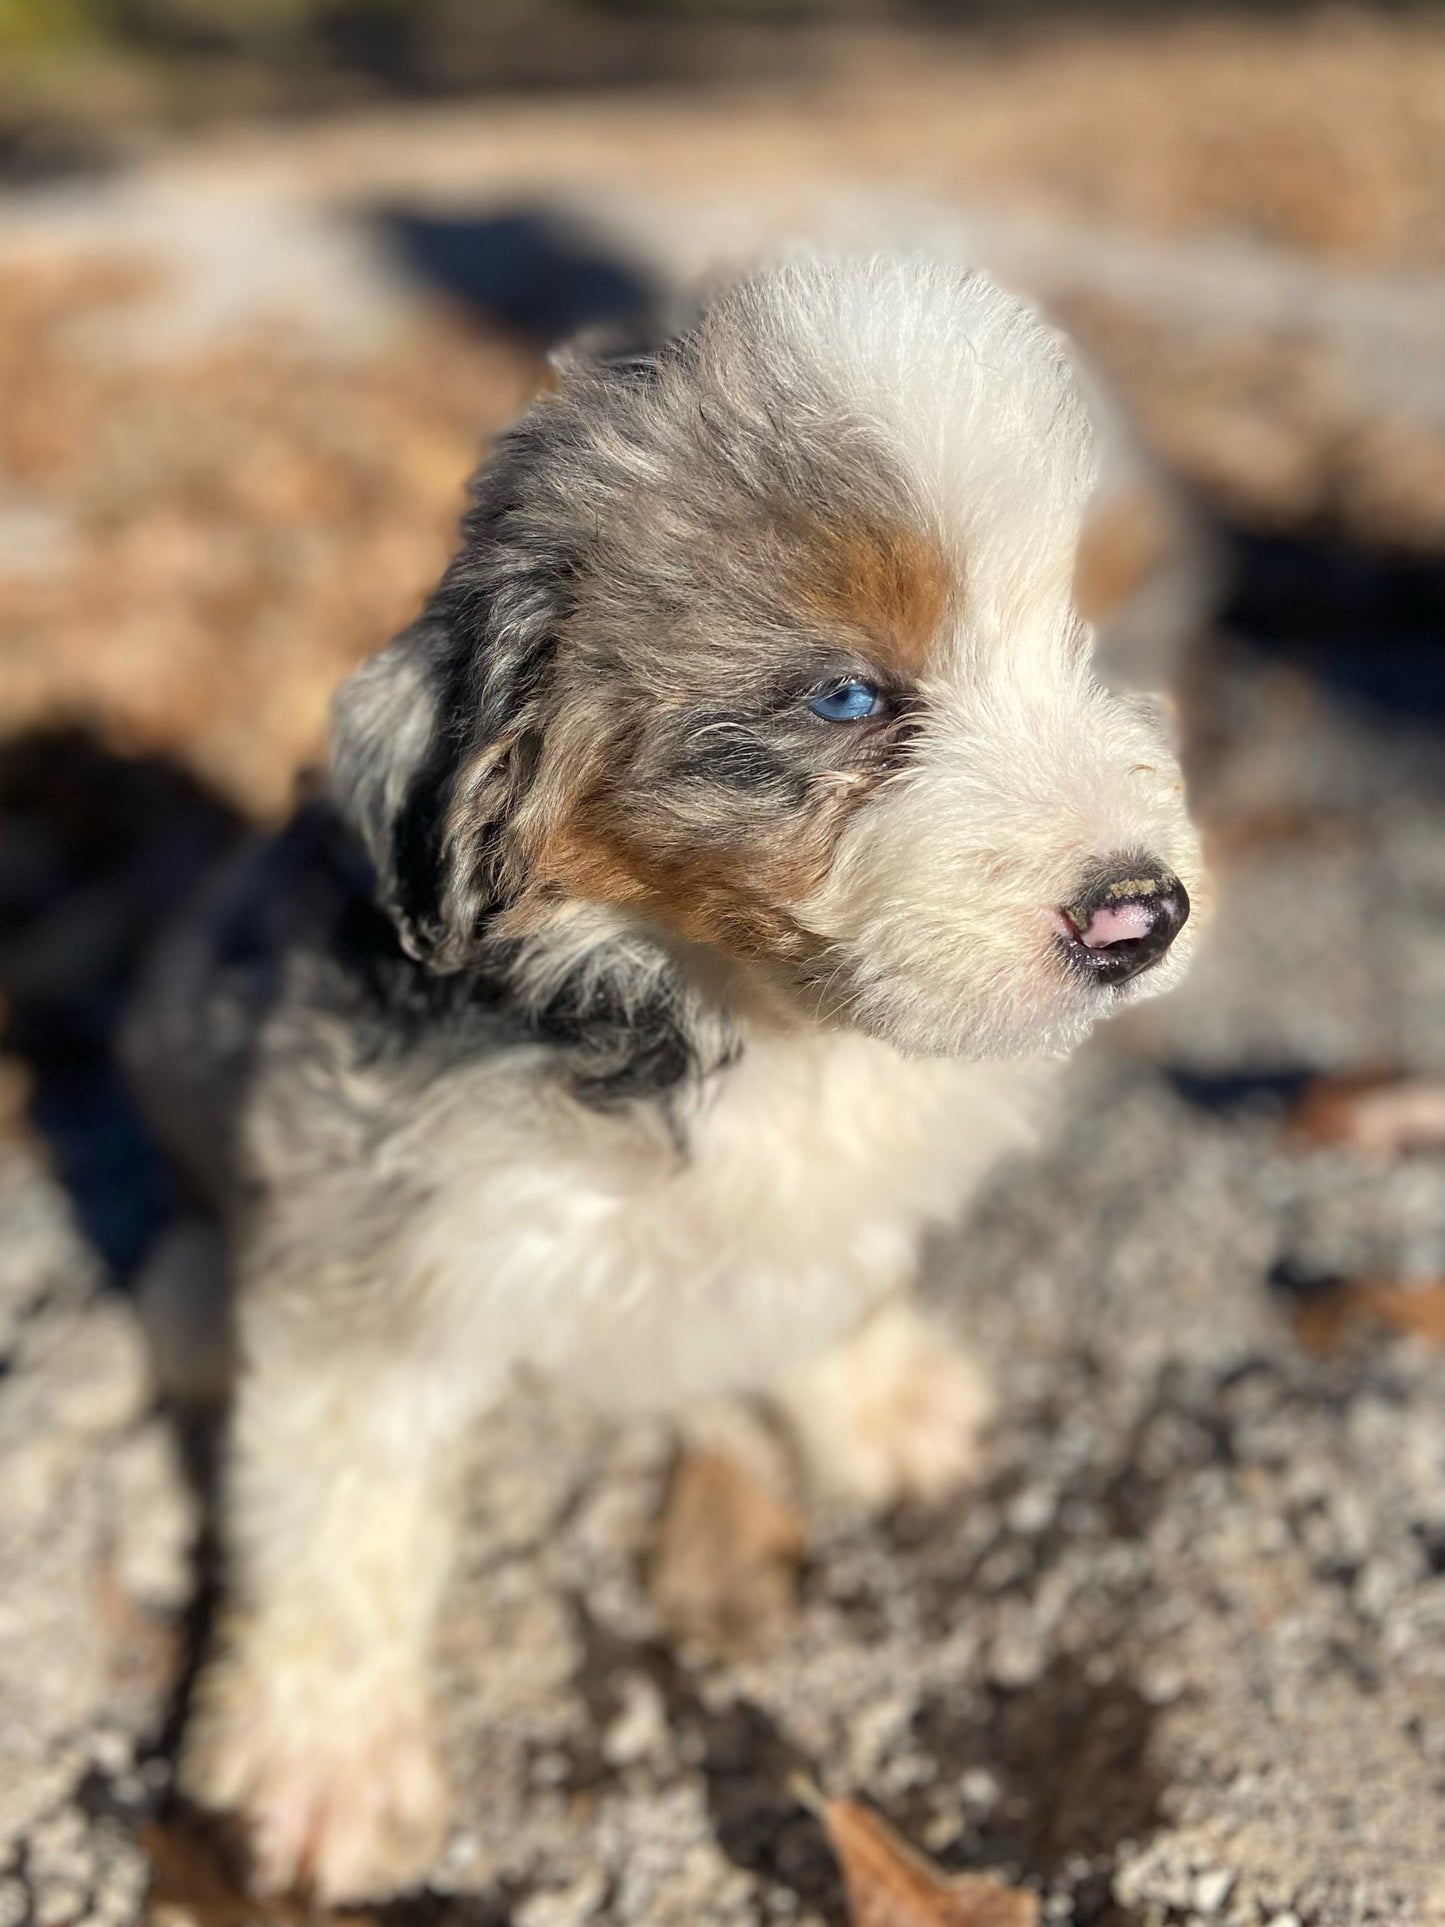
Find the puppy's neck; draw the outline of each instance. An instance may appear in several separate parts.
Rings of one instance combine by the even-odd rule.
[[[830,1027],[813,1020],[781,973],[768,965],[737,961],[714,949],[689,943],[604,907],[572,903],[547,926],[512,949],[503,970],[508,994],[544,1038],[565,1048],[571,1082],[584,1098],[606,1104],[652,1097],[684,1104],[733,1065],[752,1044],[816,1043]]]

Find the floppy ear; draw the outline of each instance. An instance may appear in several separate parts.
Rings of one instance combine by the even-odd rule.
[[[512,431],[473,482],[474,505],[463,522],[463,545],[420,619],[352,675],[333,703],[331,793],[372,859],[379,900],[393,918],[406,952],[440,972],[460,971],[476,961],[490,922],[520,880],[509,874],[509,829],[536,761],[558,628],[568,608],[577,552],[576,534],[536,488],[550,437],[536,414]]]

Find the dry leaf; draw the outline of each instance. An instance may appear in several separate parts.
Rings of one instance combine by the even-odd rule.
[[[651,1571],[651,1597],[661,1619],[675,1633],[728,1649],[755,1644],[791,1615],[805,1538],[801,1516],[730,1456],[712,1449],[685,1453],[673,1477],[665,1505]]]
[[[104,1634],[108,1649],[110,1678],[116,1692],[139,1693],[158,1698],[175,1692],[183,1660],[181,1631],[167,1615],[142,1603],[122,1582],[113,1549],[107,1549],[94,1575],[93,1605],[98,1629]]]
[[[1340,1145],[1379,1162],[1417,1150],[1445,1147],[1445,1080],[1424,1077],[1406,1078],[1372,1071],[1349,1077],[1323,1077],[1310,1082],[1292,1111],[1288,1133],[1295,1145]]]
[[[1359,828],[1343,813],[1280,799],[1240,809],[1210,826],[1207,849],[1211,864],[1222,864],[1237,857],[1282,849],[1309,850],[1338,854],[1352,850],[1360,840]]]
[[[1388,1279],[1366,1278],[1343,1282],[1309,1296],[1296,1309],[1293,1321],[1295,1334],[1303,1349],[1318,1358],[1332,1355],[1342,1347],[1354,1331],[1367,1324],[1381,1326],[1393,1334],[1415,1338],[1436,1349],[1445,1350],[1445,1278],[1407,1286]]]
[[[302,1896],[255,1897],[236,1879],[211,1830],[184,1818],[164,1825],[154,1822],[141,1826],[139,1840],[151,1864],[152,1882],[145,1915],[146,1927],[381,1927],[377,1915],[366,1911],[321,1912]]]
[[[1081,616],[1091,624],[1101,624],[1122,608],[1158,570],[1168,564],[1182,535],[1172,525],[1167,505],[1158,492],[1135,486],[1089,508],[1075,557],[1074,599]]]
[[[979,1874],[945,1875],[905,1842],[873,1811],[855,1802],[828,1800],[803,1782],[795,1788],[801,1801],[818,1815],[842,1869],[849,1908],[850,1927],[1036,1927],[1039,1917],[1038,1896]]]

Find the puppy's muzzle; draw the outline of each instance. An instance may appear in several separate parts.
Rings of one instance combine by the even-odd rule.
[[[1190,900],[1182,882],[1153,858],[1111,864],[1091,878],[1078,899],[1058,912],[1060,942],[1071,964],[1102,985],[1118,985],[1146,971],[1166,954],[1190,914]]]

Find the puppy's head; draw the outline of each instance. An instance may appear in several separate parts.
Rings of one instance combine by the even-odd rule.
[[[568,931],[648,929],[674,952],[709,957],[815,1020],[850,1023],[913,1052],[988,1055],[1068,1045],[1110,1008],[1176,981],[1194,933],[1185,923],[1200,864],[1172,751],[1150,705],[1106,693],[1090,674],[1091,635],[1072,605],[1073,566],[1090,472],[1087,423],[1061,350],[1025,309],[980,277],[914,260],[795,261],[730,288],[688,333],[651,354],[610,365],[572,362],[480,473],[461,551],[420,623],[354,677],[338,704],[335,774],[340,797],[366,841],[409,948],[441,970],[473,967],[499,940],[566,950]]]

